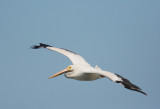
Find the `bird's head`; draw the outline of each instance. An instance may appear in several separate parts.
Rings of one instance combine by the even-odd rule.
[[[69,66],[65,69],[49,77],[49,79],[60,75],[68,72],[72,72],[73,71],[73,67],[75,66],[71,65]]]

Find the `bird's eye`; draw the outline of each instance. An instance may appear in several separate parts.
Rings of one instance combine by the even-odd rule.
[[[68,69],[71,69],[71,66],[69,66]]]

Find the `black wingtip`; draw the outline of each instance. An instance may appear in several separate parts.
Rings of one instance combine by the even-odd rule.
[[[123,86],[128,89],[139,92],[147,96],[148,96],[148,94],[142,91],[141,88],[140,88],[137,86],[133,84],[127,79],[117,74],[116,74],[118,77],[122,79],[122,81],[117,81],[117,83],[121,84]]]
[[[41,47],[37,45],[36,45],[31,46],[32,49],[37,49]]]
[[[147,96],[149,95],[141,90],[134,90],[137,91]]]
[[[35,49],[43,48],[50,47],[52,46],[46,44],[40,43],[38,44],[40,45],[34,45],[30,48]]]

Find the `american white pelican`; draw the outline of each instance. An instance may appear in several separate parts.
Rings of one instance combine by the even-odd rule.
[[[69,65],[67,68],[55,74],[48,78],[52,78],[60,75],[63,74],[68,78],[74,79],[82,81],[90,81],[98,79],[105,77],[106,77],[114,82],[118,83],[128,89],[135,91],[137,91],[143,94],[147,95],[146,93],[142,91],[139,87],[131,83],[130,81],[123,77],[117,74],[116,74],[106,71],[103,70],[97,66],[94,68],[89,64],[86,62],[84,58],[77,54],[73,52],[66,49],[61,48],[57,48],[46,44],[40,43],[40,45],[35,45],[31,47],[34,49],[44,48],[58,52],[66,56],[72,61],[73,65]]]

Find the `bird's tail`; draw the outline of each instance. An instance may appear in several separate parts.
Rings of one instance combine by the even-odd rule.
[[[147,93],[143,92],[142,89],[137,86],[133,84],[127,79],[117,74],[116,73],[117,77],[118,77],[122,80],[120,81],[115,81],[118,83],[128,89],[135,91],[137,91],[145,95],[147,95]]]

